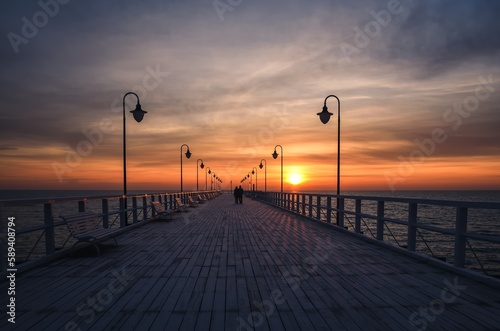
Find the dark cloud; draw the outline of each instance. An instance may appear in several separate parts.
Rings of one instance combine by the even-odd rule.
[[[393,60],[405,60],[420,65],[422,76],[434,75],[453,68],[466,61],[476,60],[486,57],[491,59],[500,48],[498,37],[500,33],[500,22],[497,17],[500,10],[500,2],[495,0],[471,1],[437,0],[439,1],[418,1],[413,4],[406,19],[397,27],[397,31],[388,38],[385,51]]]

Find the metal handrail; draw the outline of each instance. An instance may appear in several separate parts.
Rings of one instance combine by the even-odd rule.
[[[145,194],[123,195],[77,196],[69,197],[55,197],[31,199],[18,199],[0,200],[0,208],[5,211],[9,208],[35,206],[39,211],[43,211],[43,224],[34,224],[36,220],[30,220],[20,215],[9,215],[23,220],[24,225],[16,224],[16,236],[29,234],[41,231],[40,235],[34,236],[32,241],[27,242],[23,239],[23,245],[27,249],[16,250],[17,256],[16,266],[32,260],[32,256],[36,252],[34,259],[41,259],[46,258],[64,249],[71,236],[62,236],[58,228],[65,226],[65,222],[58,220],[58,214],[54,214],[54,207],[69,203],[74,203],[80,212],[85,210],[90,201],[101,201],[102,210],[96,214],[101,218],[104,227],[109,227],[117,224],[121,229],[135,223],[153,218],[153,213],[149,202],[159,199],[167,203],[177,197],[187,199],[188,196],[195,196],[202,193],[214,193],[218,190],[202,191]],[[108,208],[108,201],[117,201],[121,202],[118,206],[127,206],[127,208],[120,207],[112,210]],[[7,245],[0,239],[0,252],[2,256],[7,256]],[[4,273],[7,269],[6,259],[2,259],[0,263],[0,272]],[[40,247],[41,237],[45,237],[45,249]],[[124,203],[130,199],[133,203]],[[55,242],[64,242],[61,246]],[[65,212],[59,211],[62,215]]]
[[[371,235],[378,241],[384,241],[384,236],[391,235],[398,246],[413,252],[417,250],[417,238],[420,237],[421,241],[426,245],[432,257],[437,258],[426,239],[422,235],[421,230],[426,230],[435,233],[454,237],[453,256],[453,265],[462,268],[466,266],[466,256],[467,246],[474,256],[484,271],[483,263],[468,241],[472,239],[493,244],[500,244],[500,235],[493,235],[467,231],[468,215],[468,210],[493,210],[500,211],[500,202],[481,202],[388,197],[301,193],[264,192],[260,191],[255,192],[256,198],[266,202],[316,220],[323,220],[343,228],[345,219],[352,226],[350,216],[354,216],[355,220],[353,231],[361,233],[361,224],[365,225]],[[427,206],[455,208],[455,221],[448,226],[443,226],[432,224],[424,224],[417,217],[418,209],[422,210],[423,205]],[[407,245],[401,245],[389,227],[389,223],[396,224],[407,228],[406,235]],[[389,217],[384,215],[386,211],[386,202],[400,210],[397,213],[406,213],[405,217]],[[376,235],[372,232],[371,227],[366,223],[367,219],[375,220],[376,224]],[[356,210],[344,207],[346,202],[355,202]],[[338,199],[341,205],[338,209],[332,206],[332,199]],[[369,208],[373,211],[368,211],[362,207],[362,202],[369,202]],[[398,207],[408,205],[408,209]],[[383,233],[386,228],[389,234]],[[393,209],[387,209],[392,213]]]

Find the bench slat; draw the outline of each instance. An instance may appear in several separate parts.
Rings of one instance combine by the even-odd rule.
[[[99,249],[95,243],[96,241],[113,237],[116,243],[114,236],[121,229],[109,228],[103,228],[103,226],[98,215],[92,212],[82,212],[64,216],[60,216],[65,222],[72,236],[78,240],[78,242],[92,242],[100,254]]]
[[[172,218],[172,215],[171,215],[174,211],[170,209],[165,209],[162,203],[158,201],[152,201],[151,203],[156,212],[160,217],[164,215],[168,217]]]

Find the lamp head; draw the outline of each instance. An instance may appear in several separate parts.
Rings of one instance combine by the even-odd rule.
[[[252,170],[252,174],[255,174],[255,172],[256,171]]]
[[[211,170],[209,168],[208,173],[209,174],[211,174]]]
[[[191,153],[189,149],[189,147],[187,151],[185,154],[188,159],[190,158],[192,154]]]
[[[275,149],[274,152],[272,155],[272,156],[275,160],[278,156],[279,155],[276,151]]]
[[[259,168],[262,169],[263,167],[262,161],[259,165]]]
[[[323,108],[322,112],[316,114],[319,116],[322,123],[325,124],[329,121],[330,117],[334,114],[329,112],[327,107],[326,104]]]
[[[147,111],[142,110],[140,103],[138,102],[135,109],[136,110],[130,111],[133,115],[134,119],[138,122],[141,122],[145,116],[143,115],[147,113]]]
[[[203,169],[204,167],[203,161],[200,165],[200,168]]]

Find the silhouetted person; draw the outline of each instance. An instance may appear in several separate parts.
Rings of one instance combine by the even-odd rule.
[[[238,199],[240,204],[244,203],[243,202],[243,194],[244,192],[242,186],[241,188],[241,184],[238,189]]]
[[[238,186],[236,186],[234,190],[235,203],[238,204],[239,199],[239,195],[238,197],[239,191]]]

